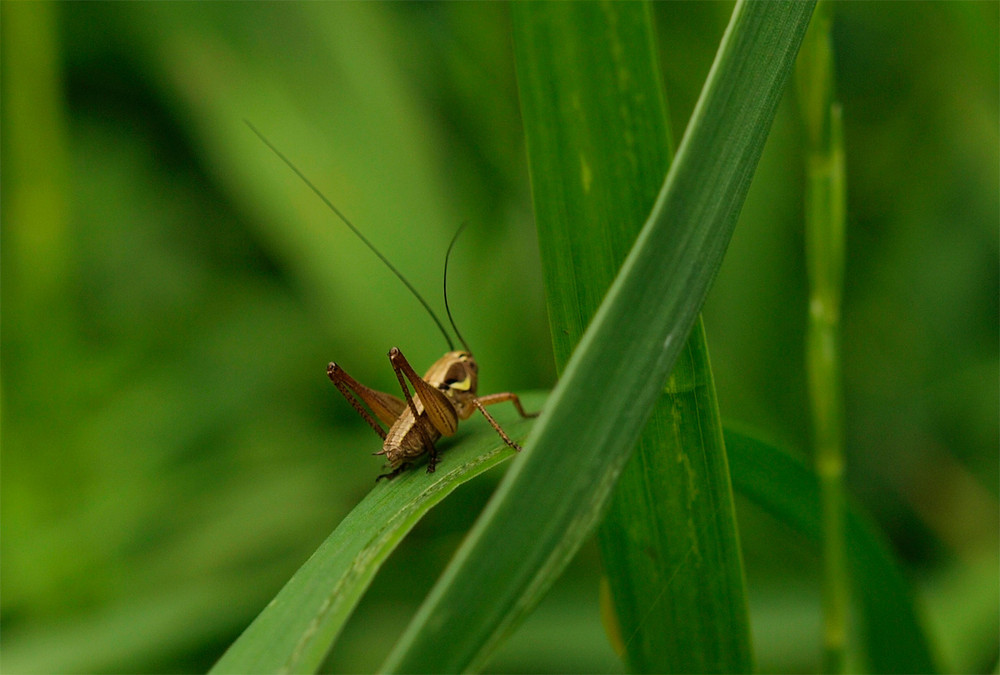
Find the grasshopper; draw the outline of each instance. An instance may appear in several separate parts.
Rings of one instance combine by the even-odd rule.
[[[332,362],[327,367],[328,377],[348,402],[383,441],[382,449],[372,454],[385,456],[389,472],[379,475],[376,480],[391,479],[410,468],[417,458],[428,454],[427,473],[433,473],[439,460],[436,442],[443,436],[451,436],[456,432],[459,421],[467,419],[479,410],[505,443],[516,451],[522,450],[487,410],[486,406],[510,401],[523,418],[537,417],[538,413],[526,413],[516,393],[504,392],[481,396],[477,395],[478,365],[453,319],[447,298],[447,270],[451,252],[465,225],[457,230],[447,249],[444,267],[444,302],[448,320],[464,349],[456,350],[453,341],[437,315],[418,291],[360,231],[297,167],[249,122],[244,121],[272,152],[276,154],[397,277],[422,305],[434,321],[448,343],[449,351],[436,361],[421,379],[398,348],[394,347],[387,354],[403,394],[403,398],[367,387],[353,378],[337,364]]]

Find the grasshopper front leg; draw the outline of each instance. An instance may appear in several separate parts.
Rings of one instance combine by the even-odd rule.
[[[484,396],[473,399],[473,404],[483,415],[505,443],[516,451],[520,452],[521,446],[510,438],[485,408],[485,406],[508,401],[511,401],[522,418],[532,418],[537,417],[540,413],[526,413],[517,395],[511,392],[504,392]]]
[[[394,478],[398,475],[410,469],[413,465],[409,462],[404,462],[388,473],[377,475],[375,483],[383,479],[390,480]]]

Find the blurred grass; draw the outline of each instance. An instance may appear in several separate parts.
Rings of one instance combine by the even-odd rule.
[[[842,629],[849,633],[841,649],[850,657],[853,669],[884,673],[937,673],[937,665],[907,579],[902,574],[880,534],[864,512],[859,511],[853,502],[845,500],[842,518],[844,525],[843,540],[850,577],[859,590],[855,598],[862,621],[846,624]],[[795,458],[756,438],[728,429],[725,435],[736,489],[807,540],[824,556],[827,544],[826,517],[821,508],[824,477]],[[830,643],[823,639],[824,659]],[[816,634],[820,633],[820,619],[816,617]]]
[[[336,455],[334,447],[365,447],[374,439],[324,379],[324,364],[335,357],[375,387],[393,385],[384,355],[395,344],[420,364],[436,359],[443,347],[428,318],[249,136],[240,119],[257,122],[434,300],[446,238],[463,219],[473,223],[454,256],[453,309],[482,366],[484,391],[546,387],[553,382],[505,8],[498,4],[0,4],[3,55],[0,262],[2,413],[0,655],[4,671],[204,671],[369,488],[379,463],[368,455]],[[997,5],[957,1],[949,4],[850,3],[839,8],[835,36],[851,187],[843,352],[850,490],[874,513],[918,582],[948,670],[988,670],[996,658],[998,319]],[[802,311],[806,296],[799,234],[800,134],[792,105],[781,108],[730,250],[704,312],[722,415],[752,423],[790,447],[807,447]],[[495,484],[485,476],[440,505],[389,560],[326,666],[353,673],[376,668]],[[739,512],[761,671],[815,670],[819,643],[788,631],[818,616],[818,598],[804,592],[816,563],[780,528],[744,505]],[[534,618],[492,662],[496,670],[578,671],[581,653],[615,668],[598,636],[595,548],[584,549]],[[660,3],[654,6],[674,132],[682,131],[731,8],[721,3]],[[45,233],[44,220],[18,215],[18,191],[40,177],[56,186],[41,204],[63,222],[40,254],[16,243]],[[50,37],[22,33],[17,12],[51,12]],[[29,56],[49,44],[51,66]],[[544,651],[530,633],[553,636]]]
[[[845,216],[847,206],[842,108],[836,97],[836,75],[832,39],[833,10],[830,2],[818,5],[796,67],[795,88],[802,117],[805,150],[804,241],[809,288],[808,323],[805,346],[812,432],[813,462],[821,483],[823,530],[823,671],[836,674],[847,670],[847,653],[851,638],[850,604],[852,587],[848,568],[845,519],[845,490],[844,427],[840,343],[845,251]]]

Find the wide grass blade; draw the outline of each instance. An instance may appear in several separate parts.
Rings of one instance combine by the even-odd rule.
[[[281,673],[316,672],[343,626],[385,559],[426,512],[460,485],[509,458],[514,452],[499,439],[492,429],[484,428],[469,436],[460,430],[460,441],[443,445],[442,460],[434,474],[427,474],[420,465],[390,481],[382,481],[356,506],[213,667],[212,673]],[[515,439],[523,438],[531,422],[499,414],[505,429]],[[521,395],[528,410],[538,410],[544,397],[538,393]]]
[[[649,5],[642,3],[529,3],[514,8],[517,31],[516,52],[535,207],[557,366],[563,368],[615,277],[652,206],[668,169],[672,151]],[[646,423],[636,452],[624,468],[599,531],[602,557],[614,606],[605,617],[615,616],[622,639],[619,647],[633,672],[745,672],[753,668],[742,566],[728,471],[704,332],[698,327],[690,336],[678,364]],[[594,377],[595,395],[600,397],[601,377]]]
[[[728,244],[786,80],[813,7],[812,2],[758,3],[738,3],[703,92],[656,204],[619,274],[583,337],[519,457],[470,534],[387,660],[384,670],[400,672],[455,672],[475,668],[538,600],[592,530],[687,339]],[[523,29],[515,14],[515,31]]]
[[[699,319],[642,435],[639,447],[623,471],[598,535],[621,640],[618,647],[633,672],[752,672],[754,664],[743,568],[728,466],[704,331]]]

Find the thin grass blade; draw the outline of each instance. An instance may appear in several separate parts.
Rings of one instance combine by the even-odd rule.
[[[827,2],[820,4],[803,44],[796,71],[796,82],[806,143],[805,247],[809,281],[809,318],[806,347],[815,464],[821,479],[824,526],[823,567],[823,613],[824,673],[840,673],[847,669],[848,641],[851,637],[849,609],[850,598],[844,529],[845,469],[843,406],[840,377],[840,324],[844,267],[844,245],[846,198],[845,164],[840,104],[835,100],[835,74],[832,39],[832,6]]]

